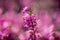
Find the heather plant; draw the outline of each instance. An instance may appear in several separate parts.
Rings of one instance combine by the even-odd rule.
[[[0,40],[60,40],[60,33],[57,31],[60,31],[60,27],[59,29],[60,25],[60,17],[59,19],[60,15],[59,13],[60,13],[58,10],[60,9],[58,9],[56,5],[56,10],[58,11],[55,11],[53,12],[52,8],[55,9],[53,8],[55,4],[54,3],[52,0],[7,0],[3,1],[5,0],[0,0],[0,3],[3,3],[1,4],[0,5]]]

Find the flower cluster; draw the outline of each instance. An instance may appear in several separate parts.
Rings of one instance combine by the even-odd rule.
[[[29,38],[28,36],[27,40],[40,40],[40,36],[42,36],[40,34],[36,32],[37,21],[35,15],[32,14],[31,11],[28,10],[28,12],[26,11],[24,11],[24,15],[26,16],[24,16],[25,28],[26,26],[28,30],[27,31],[29,34]],[[27,7],[25,7],[25,10],[27,10]],[[29,14],[30,11],[31,14]]]
[[[28,12],[27,14],[27,11],[24,12],[24,17],[25,27],[28,27],[34,29],[34,27],[38,24],[36,22],[36,18],[32,13],[31,16]],[[25,9],[26,11],[26,8]]]
[[[4,37],[9,35],[10,29],[10,22],[6,20],[2,19],[4,20],[0,20],[0,26],[1,24],[0,29],[1,27],[0,31],[1,39],[5,38]]]

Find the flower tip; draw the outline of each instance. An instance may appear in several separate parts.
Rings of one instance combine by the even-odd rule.
[[[27,5],[26,7],[24,7],[22,12],[24,12],[28,9]]]

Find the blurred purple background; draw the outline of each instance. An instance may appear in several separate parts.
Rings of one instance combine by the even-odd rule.
[[[9,25],[13,26],[12,29],[9,31],[17,33],[18,36],[20,33],[22,34],[23,33],[24,34],[25,31],[24,26],[25,24],[24,24],[23,16],[24,14],[22,13],[22,11],[24,7],[28,7],[31,8],[33,10],[32,12],[36,16],[37,20],[40,20],[40,23],[38,23],[40,25],[38,26],[39,28],[42,29],[40,26],[42,26],[42,27],[46,25],[46,26],[54,25],[54,31],[60,32],[60,6],[59,5],[60,5],[60,0],[0,0],[0,20],[5,20],[12,23]],[[0,24],[1,25],[1,23]],[[1,22],[1,21],[0,21]],[[1,29],[0,29],[1,30]],[[39,30],[39,29],[38,30]]]

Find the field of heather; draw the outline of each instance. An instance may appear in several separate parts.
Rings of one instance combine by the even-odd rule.
[[[60,0],[0,0],[0,40],[60,40],[60,5],[59,7],[60,3]]]

